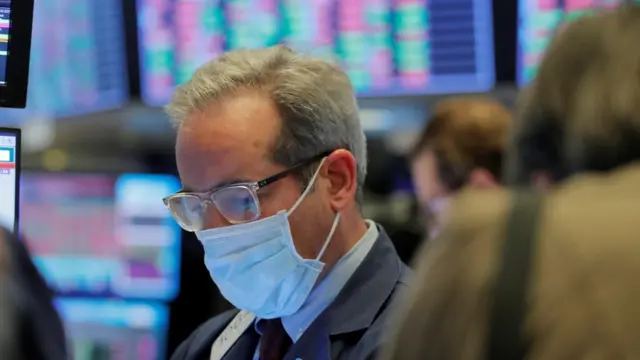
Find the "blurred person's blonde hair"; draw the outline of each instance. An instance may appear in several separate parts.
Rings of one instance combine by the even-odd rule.
[[[557,180],[582,173],[546,194],[536,239],[522,331],[530,345],[527,360],[587,360],[640,359],[640,288],[635,277],[640,271],[640,246],[637,233],[640,216],[640,166],[632,164],[640,159],[640,7],[628,5],[610,12],[587,17],[570,24],[557,35],[543,61],[536,82],[523,95],[508,175],[513,183],[526,183],[537,171],[546,172]],[[436,242],[430,243],[417,258],[417,274],[396,320],[399,327],[381,358],[404,360],[504,360],[486,358],[492,303],[513,194],[503,189],[476,191],[469,189],[463,191],[454,204],[450,222]]]
[[[577,173],[587,171],[606,171],[640,159],[640,5],[624,5],[614,10],[583,17],[570,23],[556,34],[541,63],[537,77],[521,98],[512,147],[508,159],[507,179],[510,183],[521,184],[529,183],[533,174],[544,172],[554,180],[560,180]]]

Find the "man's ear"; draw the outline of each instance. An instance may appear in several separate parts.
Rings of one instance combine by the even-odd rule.
[[[352,202],[355,197],[357,190],[357,162],[352,153],[344,149],[340,149],[333,152],[325,161],[325,165],[322,171],[322,176],[329,180],[328,184],[331,206],[335,212],[340,212]]]
[[[469,178],[468,186],[473,188],[488,189],[500,187],[500,183],[496,177],[489,171],[483,168],[477,168],[472,171]]]

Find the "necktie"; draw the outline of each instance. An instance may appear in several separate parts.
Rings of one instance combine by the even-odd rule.
[[[280,319],[272,319],[270,320],[264,320],[264,329],[260,344],[260,360],[282,360],[293,342],[285,330]]]

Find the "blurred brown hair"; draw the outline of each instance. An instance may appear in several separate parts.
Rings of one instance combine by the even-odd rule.
[[[521,98],[512,147],[508,161],[508,181],[512,183],[528,183],[532,174],[542,171],[550,174],[556,181],[581,171],[606,171],[640,159],[640,5],[624,5],[612,11],[584,17],[577,20],[560,30],[551,43],[541,63],[537,77]]]
[[[455,97],[443,101],[438,104],[422,133],[412,153],[412,158],[416,157],[426,150],[433,151],[438,163],[438,175],[449,191],[456,191],[467,182],[469,176],[474,169],[483,168],[492,173],[497,179],[501,179],[503,153],[507,145],[512,116],[509,110],[499,103],[488,98],[476,97]]]

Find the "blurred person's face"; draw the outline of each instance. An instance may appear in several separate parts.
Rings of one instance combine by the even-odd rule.
[[[426,218],[429,235],[433,238],[439,234],[447,218],[451,202],[457,191],[450,191],[439,175],[436,156],[431,150],[425,150],[418,155],[413,161],[412,168],[414,187],[421,207],[425,214]],[[475,169],[470,174],[468,181],[465,185],[476,188],[494,188],[499,186],[499,181],[488,171],[484,169]]]
[[[282,124],[275,105],[266,97],[254,92],[244,92],[227,97],[188,117],[178,131],[176,150],[178,171],[185,191],[204,192],[235,184],[260,181],[288,169],[272,161],[272,152]],[[305,259],[315,259],[325,242],[338,211],[335,198],[338,187],[345,185],[340,182],[350,170],[355,173],[355,159],[352,170],[344,166],[344,155],[337,151],[325,160],[315,182],[314,188],[291,215],[289,221],[296,251]],[[298,177],[291,174],[258,190],[260,218],[272,216],[282,210],[289,210],[301,196],[303,187]],[[234,225],[214,205],[207,205],[202,221],[202,229],[210,229]]]
[[[447,213],[451,199],[451,195],[442,181],[438,174],[436,158],[432,151],[424,151],[415,158],[412,164],[412,169],[414,186],[418,200],[426,217],[427,227],[430,237],[435,237],[440,231]]]

